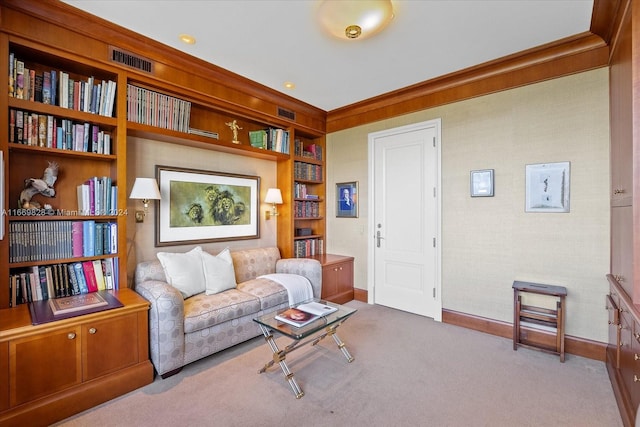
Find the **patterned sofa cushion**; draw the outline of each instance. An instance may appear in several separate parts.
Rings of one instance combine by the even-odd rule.
[[[235,270],[236,280],[238,284],[255,278],[262,275],[275,273],[276,262],[281,258],[278,247],[268,247],[266,248],[261,248],[242,250],[231,253]]]
[[[284,303],[288,303],[288,294],[286,288],[278,283],[268,279],[260,278],[262,279],[253,279],[238,284],[237,289],[241,291],[252,295],[260,299],[260,310],[265,310],[279,305]]]
[[[214,295],[199,294],[184,300],[184,332],[188,333],[211,327],[212,326],[253,313],[258,313],[260,310],[260,300],[256,296],[234,289],[230,289]]]

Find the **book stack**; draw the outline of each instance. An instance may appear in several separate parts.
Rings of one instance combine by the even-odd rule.
[[[84,80],[72,78],[67,72],[59,70],[53,70],[38,71],[28,68],[24,61],[19,59],[13,51],[9,53],[9,95],[18,99],[22,99],[54,105],[64,108],[106,116],[113,117],[116,88],[116,82],[109,80],[99,80],[92,76]]]
[[[262,130],[249,131],[249,138],[251,146],[262,149],[288,154],[289,152],[289,132],[286,130],[278,128],[270,128]]]
[[[321,161],[323,156],[322,155],[322,146],[315,144],[309,144],[305,146],[301,140],[297,139],[294,142],[294,154],[299,157],[306,157]]]
[[[191,102],[129,84],[127,86],[127,119],[132,122],[138,123],[181,132],[189,132],[189,128],[191,107]]]
[[[320,218],[320,212],[319,203],[314,201],[295,201],[294,206],[294,214],[295,218]]]
[[[116,215],[119,213],[117,201],[118,195],[118,187],[112,183],[111,178],[107,176],[99,177],[95,176],[86,180],[84,183],[77,186],[77,191],[78,215]]]
[[[100,127],[87,122],[81,123],[66,119],[57,118],[51,115],[39,114],[11,108],[9,119],[9,142],[26,145],[94,153],[108,155],[112,153],[111,144],[111,134],[100,129]]]
[[[35,262],[59,259],[85,257],[114,254],[118,252],[118,234],[117,223],[97,223],[93,220],[85,221],[51,220],[53,221],[13,221],[9,223],[9,262],[13,263],[28,262]]]
[[[27,267],[23,271],[11,274],[9,278],[9,302],[12,307],[25,303],[50,299],[90,293],[102,290],[119,290],[118,265],[118,257],[98,260],[88,260],[69,263],[61,263],[49,265]]]
[[[322,171],[322,167],[319,165],[296,161],[294,164],[294,178],[297,179],[316,181],[322,181],[323,177]]]
[[[306,239],[298,240],[294,241],[294,256],[299,258],[303,257],[307,257],[316,255],[323,254],[323,239],[317,238],[310,239]]]

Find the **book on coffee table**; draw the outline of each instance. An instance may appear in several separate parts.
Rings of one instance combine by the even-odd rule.
[[[312,302],[301,304],[296,307],[297,309],[319,316],[323,316],[331,313],[337,311],[337,308],[323,303],[314,301]]]
[[[301,304],[294,308],[289,308],[275,316],[275,319],[279,320],[297,327],[301,327],[306,325],[321,317],[337,311],[337,308],[318,302],[311,302],[309,303]]]

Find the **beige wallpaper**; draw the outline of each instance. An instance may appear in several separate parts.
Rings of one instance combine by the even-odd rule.
[[[127,163],[127,196],[130,192],[136,177],[155,177],[155,165],[161,165],[240,174],[260,177],[260,201],[264,200],[267,188],[276,186],[276,162],[265,160],[253,159],[231,154],[138,138],[128,138]],[[155,247],[155,201],[151,204],[147,218],[143,223],[135,223],[133,211],[142,209],[142,202],[128,199],[127,207],[129,212],[127,227],[128,240],[127,245],[128,253],[127,257],[128,275],[130,279],[133,275],[136,262],[156,259],[156,252],[184,252],[193,248],[196,244],[171,246]],[[204,249],[215,254],[228,246],[233,249],[272,246],[276,244],[276,220],[265,220],[264,213],[270,206],[261,202],[259,217],[260,238],[216,243],[200,244]]]
[[[327,252],[355,256],[355,287],[368,290],[367,264],[368,178],[367,133],[437,118],[442,118],[442,300],[444,308],[511,323],[513,314],[512,285],[514,279],[567,286],[568,291],[566,328],[569,335],[603,342],[607,341],[607,314],[604,308],[604,297],[608,290],[605,275],[609,270],[609,146],[608,69],[596,70],[452,104],[331,134],[327,138],[327,200],[335,200],[335,182],[358,181],[360,193],[360,216],[356,219],[337,218],[330,202],[327,212]],[[525,164],[571,161],[570,213],[524,213]],[[495,198],[470,198],[469,193],[469,171],[476,169],[495,169]]]

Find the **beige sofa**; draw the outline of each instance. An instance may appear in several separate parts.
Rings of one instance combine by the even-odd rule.
[[[316,260],[300,258],[282,259],[277,247],[233,251],[229,253],[235,276],[235,286],[222,290],[210,291],[208,277],[205,292],[199,292],[203,287],[185,291],[169,284],[179,274],[166,270],[166,259],[161,263],[160,259],[138,263],[135,273],[135,290],[151,303],[149,314],[150,346],[150,356],[157,373],[165,378],[179,372],[183,366],[261,334],[257,324],[252,319],[259,315],[288,307],[288,293],[285,287],[273,280],[257,277],[265,274],[282,273],[301,275],[310,280],[314,297],[321,298],[322,272],[320,263]],[[195,250],[185,254],[168,254],[176,266],[183,267],[185,274],[192,274],[198,267],[189,268],[189,262],[198,258],[189,257]],[[219,259],[225,254],[221,253],[215,257],[203,251],[200,255],[211,261],[213,266],[226,265]],[[218,273],[225,268],[213,268],[209,265],[209,275]],[[189,285],[198,285],[192,277],[185,281]]]

